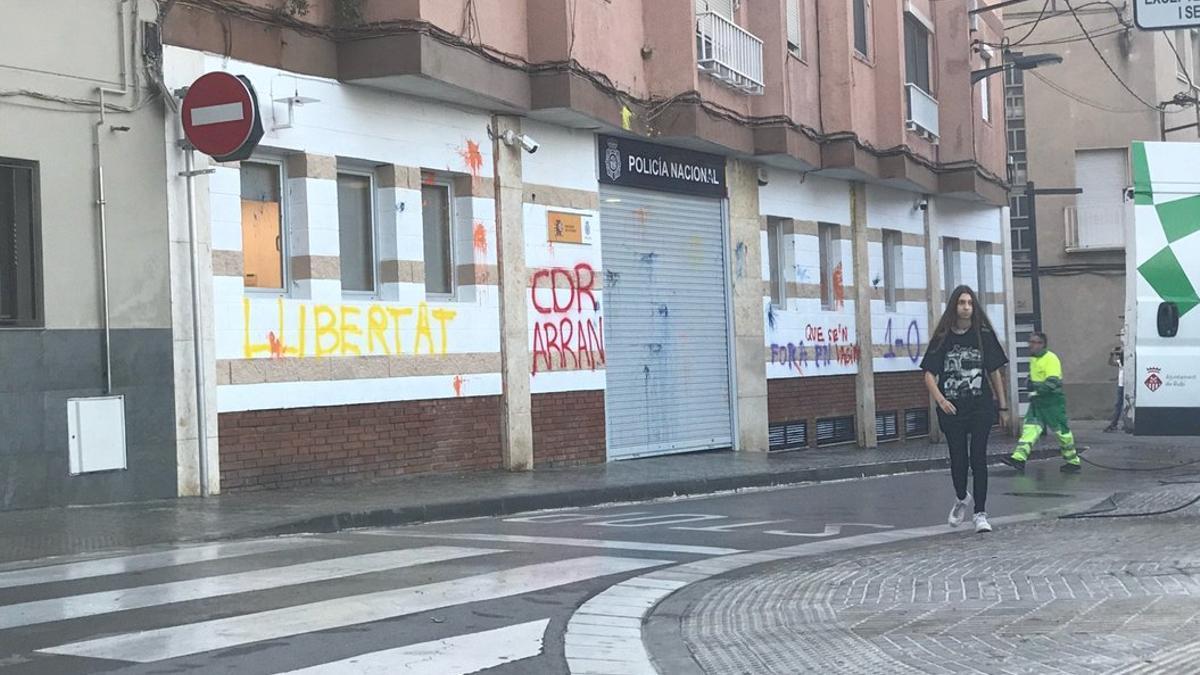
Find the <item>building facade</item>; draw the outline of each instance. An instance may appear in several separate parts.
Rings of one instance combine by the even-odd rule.
[[[0,504],[2,509],[171,497],[178,495],[177,408],[172,395],[176,357],[182,352],[173,325],[168,287],[176,252],[169,244],[163,107],[148,67],[157,56],[157,4],[146,0],[94,2],[0,3],[5,18],[0,35],[0,229]],[[45,48],[62,35],[73,36],[70,50]]]
[[[1136,140],[1196,141],[1198,136],[1196,100],[1195,74],[1200,51],[1200,35],[1194,30],[1147,32],[1134,27],[1132,6],[1118,9],[1054,0],[1043,9],[1011,8],[1004,15],[1012,53],[1052,53],[1064,57],[1061,64],[1031,71],[1009,73],[1005,85],[1009,154],[1014,188],[1010,199],[1017,321],[1029,330],[1039,322],[1063,362],[1069,413],[1077,418],[1107,418],[1113,412],[1117,373],[1107,360],[1112,349],[1120,344],[1127,313],[1125,243],[1132,224],[1132,200],[1126,197],[1132,181],[1129,165],[1129,145]],[[1033,264],[1036,247],[1038,303],[1034,301]],[[1078,308],[1090,308],[1084,321]],[[1170,104],[1182,93],[1184,104]]]
[[[158,228],[138,241],[159,251],[161,276],[123,290],[130,298],[152,293],[165,340],[174,344],[167,379],[170,433],[161,440],[165,491],[186,495],[337,482],[422,472],[559,466],[709,449],[771,451],[843,444],[864,446],[936,433],[917,366],[949,288],[964,282],[979,289],[996,326],[1011,334],[1004,133],[1000,95],[971,83],[971,71],[988,66],[988,53],[972,49],[972,35],[999,43],[1003,29],[999,9],[969,14],[966,3],[889,0],[670,1],[466,0],[363,1],[191,0],[161,3],[162,57],[149,65],[163,95],[150,141],[145,219]],[[255,90],[266,134],[253,155],[237,163],[210,160],[180,147],[179,93],[206,72],[244,75]],[[201,369],[193,369],[190,221],[197,233]],[[205,419],[197,424],[196,387],[204,391]]]

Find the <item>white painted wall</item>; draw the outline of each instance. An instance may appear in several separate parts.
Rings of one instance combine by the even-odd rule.
[[[225,71],[249,77],[257,90],[266,130],[260,149],[278,155],[305,152],[370,164],[394,164],[489,178],[493,176],[488,114],[242,62],[168,46],[164,62],[168,87],[184,87],[204,72]],[[498,297],[491,286],[463,286],[453,301],[430,300],[421,284],[389,284],[375,298],[343,297],[337,281],[311,284],[284,294],[246,289],[240,277],[212,277],[214,354],[216,359],[271,358],[269,334],[284,344],[291,358],[317,358],[317,349],[346,344],[320,358],[353,358],[357,355],[426,354],[499,353]],[[226,411],[440,398],[455,395],[453,372],[435,376],[329,382],[295,382],[219,387],[217,408]],[[522,130],[541,144],[537,153],[523,155],[523,180],[531,184],[598,192],[593,134],[526,120]],[[601,250],[598,230],[591,245],[548,244],[546,204],[525,204],[526,264],[533,271],[587,264],[596,275],[594,296],[602,306]],[[419,190],[383,189],[377,195],[378,246],[405,260],[421,260],[423,248]],[[332,182],[292,177],[286,202],[292,214],[308,209],[311,229],[297,242],[289,235],[290,255],[338,255],[336,199],[306,199],[308,192],[330,187]],[[211,212],[213,250],[241,252],[240,173],[236,167],[217,166],[197,196],[202,212]],[[458,195],[454,204],[456,264],[497,265],[494,199]],[[603,363],[594,370],[531,373],[532,392],[604,389]],[[530,344],[532,348],[535,320],[592,322],[599,334],[601,312],[586,308],[548,317],[538,312],[529,295]],[[499,374],[468,375],[458,388],[464,396],[499,394]],[[319,100],[296,109],[292,128],[272,129],[286,121],[286,108],[272,99],[297,94]],[[318,346],[316,314],[336,318],[335,331],[325,330]],[[371,318],[387,315],[385,341],[370,334]],[[549,288],[539,292],[539,306],[553,306]],[[422,315],[428,317],[429,332],[417,331]],[[486,245],[475,246],[479,227]],[[593,221],[598,227],[598,213],[584,211]],[[559,303],[565,303],[569,290],[561,289]]]
[[[157,3],[145,0],[122,4],[112,0],[83,3],[52,0],[36,3],[4,2],[0,7],[0,54],[0,89],[96,102],[91,108],[19,96],[5,97],[0,107],[0,157],[39,162],[44,328],[49,329],[97,329],[102,326],[100,250],[93,132],[99,120],[98,87],[121,88],[120,59],[140,29],[134,25],[134,11],[143,20],[154,17]],[[160,103],[148,101],[150,93],[138,61],[127,77],[127,95],[106,94],[106,105],[134,110],[130,112],[110,110],[100,136],[104,161],[108,243],[111,328],[119,329],[164,329],[171,326],[167,210],[162,181],[166,172]],[[70,38],[60,46],[48,46],[45,41],[50,32]],[[118,10],[123,10],[125,44],[118,44]],[[111,131],[112,126],[129,127],[126,131]],[[136,73],[141,88],[134,89]]]
[[[916,370],[927,344],[929,334],[927,302],[898,301],[894,311],[888,311],[884,300],[872,300],[871,307],[873,344],[889,346],[883,357],[874,358],[874,372],[898,372]],[[867,198],[867,222],[870,229],[877,230],[888,229],[923,237],[925,212],[919,206],[921,195],[869,184],[866,188]],[[925,276],[925,251],[920,246],[902,246],[900,272],[897,282],[899,288],[925,291],[927,287]],[[882,243],[869,243],[870,282],[882,289],[884,274]]]
[[[771,310],[769,297],[764,297],[767,347],[775,362],[767,364],[768,378],[855,373],[857,366],[834,363],[818,366],[812,362],[812,338],[821,330],[827,338],[831,328],[855,342],[853,300],[847,300],[842,310],[823,310],[819,300],[788,298],[785,308]],[[762,215],[848,225],[850,221],[850,182],[808,176],[802,180],[799,174],[772,170],[770,183],[760,188],[760,211]],[[889,346],[890,350],[874,361],[875,372],[896,372],[916,370],[929,338],[928,304],[924,301],[899,301],[894,311],[888,312],[884,301],[872,301],[872,343]],[[872,185],[866,186],[868,228],[887,229],[923,236],[925,212],[918,207],[919,194]],[[941,199],[936,212],[950,222],[942,234],[971,240],[998,241],[1000,236],[994,208]],[[793,263],[785,272],[788,281],[820,283],[819,239],[808,234],[784,238]],[[883,286],[883,248],[881,243],[868,244],[869,269],[859,276],[853,268],[852,244],[842,240],[840,256],[847,284],[862,283]],[[899,288],[927,290],[925,251],[921,246],[903,246]],[[974,256],[963,255],[964,273],[974,276]],[[763,278],[770,279],[770,262],[764,255]],[[761,235],[761,245],[766,252],[767,235]],[[998,278],[995,289],[1003,289]],[[799,353],[799,365],[792,357]]]
[[[937,197],[934,204],[938,230],[942,237],[954,237],[964,240],[991,242],[993,246],[993,292],[1002,292],[1012,282],[1004,277],[1001,270],[1001,248],[1003,240],[1002,226],[1007,228],[1007,220],[1002,217],[1002,209],[982,203]],[[960,277],[964,283],[978,289],[978,268],[976,254],[963,250],[960,255]],[[1008,330],[1005,319],[1006,313],[1003,304],[993,304],[985,306],[989,319],[1001,335],[1006,335]],[[937,258],[941,259],[940,241]],[[951,289],[944,289],[947,294]]]
[[[529,292],[527,314],[529,329],[529,341],[535,372],[531,374],[531,393],[540,393],[605,389],[605,364],[597,357],[580,356],[579,349],[596,351],[603,342],[603,277],[600,221],[598,212],[527,203],[524,208],[524,220],[526,264],[531,276],[540,272],[536,286]],[[595,229],[593,244],[550,243],[548,216],[549,211],[574,213],[590,219]],[[566,330],[568,325],[571,337],[568,349],[554,349],[547,344],[552,332],[560,340]],[[571,288],[556,288],[551,285],[570,278]],[[565,363],[576,370],[555,371]],[[553,360],[553,366],[547,371],[547,359]],[[588,289],[588,294],[579,294],[576,289]]]
[[[846,355],[852,353],[856,340],[854,299],[848,294],[841,306],[835,309],[823,309],[820,299],[804,298],[788,298],[783,308],[771,309],[769,296],[764,296],[765,340],[768,358],[767,377],[773,379],[794,377],[853,374],[858,368]],[[760,215],[845,225],[850,225],[850,183],[773,169],[769,183],[759,188]],[[787,248],[785,259],[791,262],[790,268],[784,270],[786,280],[803,284],[819,284],[821,273],[819,239],[814,235],[798,234],[784,237],[781,245]],[[852,244],[849,240],[840,240],[834,264],[842,263],[844,286],[856,283]],[[764,255],[763,279],[770,279],[766,234],[762,233],[760,242]]]
[[[843,224],[850,224],[850,182],[773,169],[770,174],[770,180],[766,186],[761,186],[759,191],[760,211],[763,215],[772,215]]]

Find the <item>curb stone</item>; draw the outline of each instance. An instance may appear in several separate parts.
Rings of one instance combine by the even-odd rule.
[[[624,485],[583,490],[558,490],[531,494],[463,500],[438,504],[335,513],[214,537],[221,540],[269,536],[339,532],[354,529],[395,526],[457,519],[501,516],[533,511],[592,506],[612,503],[644,501],[671,497],[694,496],[745,489],[826,482],[928,471],[949,468],[947,457],[858,465],[792,470],[776,473],[764,473],[661,481],[639,485]],[[1036,449],[1030,456],[1031,461],[1058,457],[1058,449]],[[1000,454],[989,455],[989,465],[1000,465]]]

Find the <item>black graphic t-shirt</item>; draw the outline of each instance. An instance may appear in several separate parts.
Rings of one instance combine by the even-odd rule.
[[[936,349],[928,349],[921,363],[921,369],[937,376],[942,394],[950,401],[961,401],[992,397],[992,390],[987,375],[1007,364],[1008,360],[994,332],[984,329],[982,341],[976,328],[960,335],[950,331]]]

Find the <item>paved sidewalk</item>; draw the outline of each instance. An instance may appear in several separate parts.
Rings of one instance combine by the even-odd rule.
[[[698,668],[710,675],[801,672],[978,674],[1023,673],[1111,674],[1200,672],[1200,507],[1200,475],[1191,475],[1189,483],[1167,485],[1144,493],[1120,496],[1079,519],[1051,519],[1002,527],[990,536],[944,536],[811,559],[764,566],[722,578],[674,602],[687,610],[675,624]]]
[[[381,526],[434,520],[507,514],[524,511],[717,492],[745,488],[842,479],[946,468],[948,464],[944,447],[921,439],[907,443],[887,444],[870,451],[845,446],[819,450],[772,454],[716,452],[635,460],[578,468],[542,470],[527,473],[487,472],[447,475],[421,475],[374,482],[223,495],[206,499],[183,499],[114,505],[0,512],[0,562],[164,543],[229,539],[259,535],[334,531],[354,527]],[[1079,442],[1112,457],[1137,456],[1168,458],[1190,446],[1185,440],[1135,438],[1124,434],[1101,434],[1099,425],[1083,423],[1078,426]],[[1010,450],[1011,438],[994,436],[990,452],[997,456]],[[1039,456],[1053,456],[1053,448],[1047,444]]]

